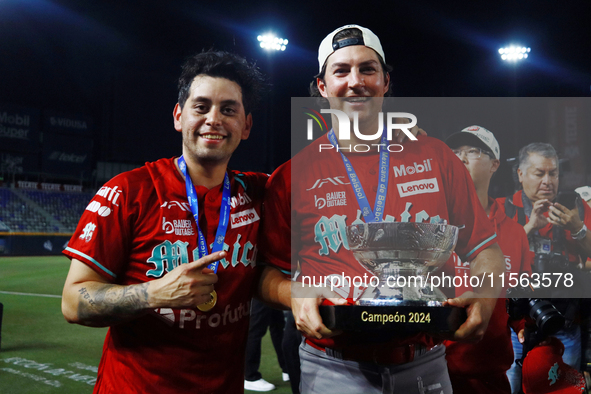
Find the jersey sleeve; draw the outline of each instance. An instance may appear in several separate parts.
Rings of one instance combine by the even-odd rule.
[[[455,250],[463,261],[471,261],[483,250],[497,242],[494,227],[488,218],[479,200],[471,177],[465,166],[451,151],[448,147],[444,145],[441,149],[442,164],[447,166],[446,177],[446,191],[450,224],[458,226],[466,226],[459,230],[457,246]]]
[[[267,182],[265,190],[265,196],[263,206],[263,216],[262,229],[260,235],[262,262],[278,269],[286,275],[291,275],[292,268],[291,263],[292,240],[293,234],[291,223],[291,161],[279,167],[271,176]]]
[[[130,195],[131,189],[126,174],[121,174],[105,184],[92,199],[82,215],[76,229],[63,253],[71,259],[75,258],[86,264],[111,282],[117,282],[121,273],[125,269],[127,262],[125,258],[128,254],[132,227],[131,223],[134,215],[128,201],[133,201],[134,197]]]

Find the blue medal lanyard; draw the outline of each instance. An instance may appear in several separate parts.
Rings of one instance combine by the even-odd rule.
[[[365,222],[379,222],[383,221],[384,210],[388,186],[389,168],[389,153],[386,147],[387,145],[386,133],[382,133],[381,142],[380,157],[379,161],[380,167],[378,189],[376,194],[376,198],[373,212],[370,206],[367,198],[359,179],[349,159],[341,152],[340,153],[352,187]],[[338,149],[338,142],[334,130],[331,130],[328,134],[328,139],[335,148]]]
[[[178,161],[179,168],[185,178],[185,182],[188,201],[197,227],[198,234],[199,258],[209,255],[206,240],[199,226],[198,198],[190,176],[188,174],[185,160],[182,155]],[[219,252],[223,250],[224,241],[229,222],[231,205],[230,197],[231,193],[230,186],[230,181],[227,173],[225,173],[219,223],[217,228],[215,240],[212,247],[211,253]],[[219,261],[216,261],[209,264],[207,268],[217,273]]]

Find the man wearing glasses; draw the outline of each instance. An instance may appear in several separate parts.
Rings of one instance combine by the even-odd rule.
[[[466,167],[474,183],[479,200],[490,220],[495,226],[498,242],[505,259],[507,277],[512,273],[531,273],[532,258],[526,234],[521,226],[508,218],[500,204],[488,195],[490,182],[500,164],[500,153],[499,144],[491,131],[479,126],[471,126],[448,137],[446,143],[458,157]],[[487,329],[482,340],[477,343],[465,343],[445,340],[447,362],[454,393],[509,393],[511,389],[506,373],[513,363],[513,352],[510,332],[507,328],[508,318],[504,298],[499,298],[497,302]],[[469,265],[463,268],[463,263],[457,259],[454,265],[454,271],[463,275],[462,269],[469,269]],[[519,331],[523,328],[516,325],[514,330]],[[456,288],[457,296],[462,295]],[[521,331],[520,338],[524,337]]]

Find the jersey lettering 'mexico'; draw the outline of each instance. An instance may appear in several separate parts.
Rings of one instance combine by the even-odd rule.
[[[346,234],[347,220],[347,215],[334,215],[329,218],[323,215],[317,222],[314,227],[315,241],[320,244],[319,255],[329,255],[331,249],[334,253],[338,253],[341,247],[349,250]],[[414,222],[422,222],[427,221],[433,224],[448,222],[438,215],[431,217],[425,210],[421,210],[414,215]],[[410,222],[412,218],[410,211],[413,204],[407,201],[404,211],[400,215],[400,222]],[[358,210],[356,219],[350,224],[363,224],[361,211]],[[386,215],[384,222],[393,222],[397,219],[390,215]]]
[[[152,250],[152,255],[147,261],[147,262],[155,265],[155,268],[146,272],[146,276],[151,277],[158,278],[164,275],[164,272],[170,272],[179,265],[185,263],[189,263],[187,249],[188,242],[177,241],[173,243],[168,240],[166,240]]]
[[[342,245],[349,251],[349,248],[346,236],[346,215],[338,215],[334,214],[330,219],[323,215],[320,220],[316,224],[314,230],[315,236],[314,240],[322,245],[319,251],[320,255],[329,255],[329,247],[333,252],[337,253]]]
[[[159,278],[171,271],[179,265],[189,263],[188,242],[177,241],[173,243],[167,240],[153,248],[151,257],[146,261],[154,266],[154,268],[146,272],[146,276],[155,278]],[[256,258],[258,251],[257,246],[248,241],[245,243],[240,243],[241,234],[238,234],[236,241],[231,248],[228,244],[224,243],[223,248],[231,257],[230,263],[225,258],[220,260],[220,264],[226,269],[230,266],[235,267],[240,263],[246,267],[248,266],[255,267],[256,263]],[[199,249],[195,248],[192,253],[192,261],[199,260]],[[210,249],[212,248],[213,244],[211,244]]]

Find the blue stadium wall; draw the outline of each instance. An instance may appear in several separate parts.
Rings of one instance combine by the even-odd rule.
[[[70,238],[70,235],[37,234],[9,233],[0,233],[0,256],[30,256],[53,255],[60,255]]]

